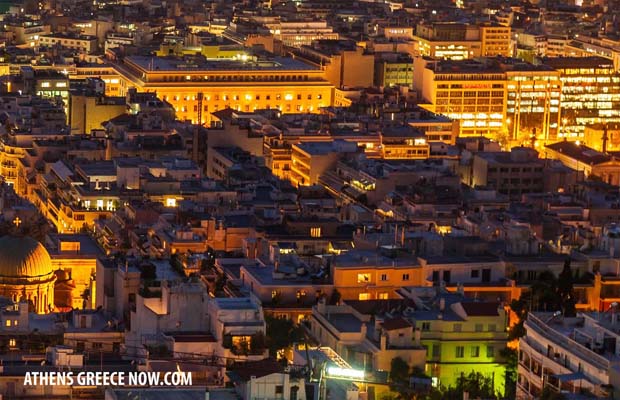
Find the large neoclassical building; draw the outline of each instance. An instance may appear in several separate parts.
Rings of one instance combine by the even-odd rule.
[[[7,235],[0,239],[0,296],[5,296],[16,301],[28,301],[33,308],[29,311],[40,313],[46,313],[54,309],[54,286],[57,279],[49,253],[42,244],[32,238]]]

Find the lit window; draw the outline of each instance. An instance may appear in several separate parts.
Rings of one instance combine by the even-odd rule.
[[[16,347],[16,340],[13,338],[12,337],[9,341],[9,346],[12,347]]]
[[[56,85],[56,87],[63,88],[67,87],[67,83],[65,82],[57,82]]]
[[[379,299],[386,300],[388,299],[388,294],[387,292],[383,292],[379,294]]]
[[[98,210],[102,210],[104,207],[104,201],[102,200],[97,200],[96,206]]]
[[[322,237],[321,236],[321,228],[319,227],[313,227],[312,229],[311,227],[310,233],[311,237],[316,238]]]
[[[361,273],[357,275],[357,282],[360,283],[369,283],[371,278],[369,273]]]
[[[381,274],[381,281],[387,281],[388,279],[388,275],[386,274]]]
[[[42,82],[41,87],[45,88],[49,88],[51,86],[50,82]]]
[[[166,206],[169,207],[176,207],[177,203],[175,198],[169,198],[167,199],[166,200]]]
[[[7,328],[8,327],[11,327],[12,325],[12,321],[10,320],[6,320],[5,324]]]
[[[370,300],[370,293],[360,293],[358,297],[359,300]]]
[[[18,320],[14,320],[13,323],[14,326],[18,326]]]
[[[293,95],[291,94],[286,94],[285,96],[285,100],[289,101],[293,100]]]

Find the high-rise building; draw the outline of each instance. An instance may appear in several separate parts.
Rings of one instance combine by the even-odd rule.
[[[595,56],[582,58],[570,57],[546,58],[542,60],[543,64],[551,67],[560,72],[560,78],[562,85],[561,103],[562,111],[558,137],[566,137],[570,139],[576,139],[582,137],[586,125],[615,122],[620,122],[620,73],[616,72],[613,61],[605,58]]]
[[[507,126],[510,138],[519,142],[535,143],[537,139],[544,140],[555,139],[559,133],[561,86],[560,73],[547,66],[537,66],[520,62],[513,64],[504,64],[507,83]]]
[[[506,131],[506,91],[507,83],[504,72],[497,63],[482,62],[471,60],[454,61],[446,60],[431,60],[424,58],[416,58],[414,66],[414,86],[421,94],[426,108],[433,112],[445,115],[453,119],[461,120],[461,135],[468,136],[474,135],[495,137]]]

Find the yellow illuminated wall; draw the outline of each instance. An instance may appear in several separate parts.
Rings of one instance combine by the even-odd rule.
[[[319,70],[280,70],[258,69],[170,71],[162,71],[143,68],[135,64],[115,66],[121,78],[121,94],[124,95],[129,88],[134,87],[141,91],[157,92],[158,97],[168,102],[174,107],[178,119],[191,121],[197,124],[200,113],[203,123],[209,124],[211,120],[210,113],[228,108],[249,113],[257,109],[278,109],[284,113],[294,113],[305,112],[318,113],[321,107],[331,106],[333,86],[323,78],[323,73]],[[202,104],[199,98],[198,93],[202,93]]]

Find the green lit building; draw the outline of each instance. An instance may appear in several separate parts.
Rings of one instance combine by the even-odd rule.
[[[413,61],[408,55],[397,53],[381,53],[376,57],[375,68],[375,86],[383,87],[396,86],[407,86],[411,87],[413,83]]]

